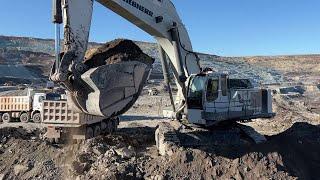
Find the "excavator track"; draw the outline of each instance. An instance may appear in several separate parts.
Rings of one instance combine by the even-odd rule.
[[[225,125],[208,128],[204,128],[192,126],[187,126],[177,121],[170,122],[164,122],[159,124],[157,129],[155,133],[156,145],[158,149],[160,155],[164,156],[169,155],[169,156],[174,152],[180,147],[193,148],[211,146],[236,146],[253,143],[258,144],[266,142],[267,140],[264,136],[253,129],[252,127],[237,123],[230,123],[229,125]]]

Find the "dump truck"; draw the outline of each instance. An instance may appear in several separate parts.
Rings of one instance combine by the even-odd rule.
[[[116,117],[111,119],[108,119],[102,116],[98,116],[75,112],[69,107],[66,99],[59,100],[44,100],[42,104],[41,123],[46,129],[45,138],[52,142],[58,143],[62,140],[68,139],[75,140],[80,140],[89,139],[106,133],[110,133],[115,131],[119,123],[119,118]]]
[[[66,95],[64,94],[50,93],[46,93],[45,90],[34,90],[30,88],[25,92],[8,92],[1,96],[0,97],[0,113],[2,121],[9,126],[12,124],[14,126],[18,123],[23,123],[34,122],[32,123],[38,126],[39,125],[47,130],[43,137],[52,142],[59,142],[63,139],[69,139],[78,140],[89,139],[104,133],[110,133],[115,131],[119,123],[119,117],[114,117],[108,119],[102,116],[98,116],[81,113],[76,112],[69,107]],[[16,123],[10,123],[15,121]]]
[[[41,120],[41,111],[42,101],[48,97],[46,93],[37,93],[32,89],[28,89],[26,95],[6,95],[0,96],[0,112],[1,120],[5,123],[7,123],[15,121],[18,119],[18,121],[26,123],[31,121],[32,120],[38,124]]]

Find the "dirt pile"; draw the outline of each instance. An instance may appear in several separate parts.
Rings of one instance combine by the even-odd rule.
[[[1,174],[5,179],[30,179],[34,178],[45,179],[49,179],[62,178],[62,170],[56,166],[55,161],[61,160],[61,155],[59,158],[59,154],[61,153],[60,149],[53,147],[39,140],[39,131],[27,131],[23,129],[5,128],[0,130],[0,178]]]
[[[89,145],[85,145],[76,156],[76,160],[72,164],[71,170],[72,176],[77,177],[81,179],[122,179],[143,178],[143,173],[141,169],[138,164],[141,159],[137,159],[136,147],[125,145],[122,137],[115,138],[108,138],[110,143],[106,144],[105,138],[93,140],[96,142],[89,142]],[[112,139],[112,141],[109,140]]]
[[[276,112],[276,116],[272,119],[268,120],[259,119],[253,122],[247,124],[251,126],[259,132],[266,135],[273,135],[278,134],[285,131],[290,128],[293,124],[301,122],[310,124],[315,125],[320,125],[320,114],[314,111],[314,109],[309,109],[310,98],[315,104],[320,104],[320,99],[316,97],[306,94],[302,96],[298,97],[291,98],[286,96],[283,96],[278,94],[273,96],[273,111]]]
[[[233,159],[229,159],[224,157],[212,155],[200,150],[194,149],[188,149],[176,153],[168,160],[164,159],[161,161],[156,163],[152,161],[151,167],[149,169],[149,174],[159,174],[152,177],[160,177],[164,179],[251,179],[270,178],[274,179],[289,178],[289,175],[285,172],[277,169],[277,166],[282,165],[281,156],[276,153],[272,153],[267,156],[257,152],[244,155],[243,157]]]
[[[226,146],[222,146],[200,147],[199,149],[187,148],[181,148],[169,158],[156,158],[148,162],[147,175],[160,177],[166,179],[256,179],[294,179],[298,177],[302,179],[315,179],[320,175],[317,169],[320,169],[320,155],[318,152],[320,148],[320,127],[311,125],[306,123],[298,123],[285,132],[278,135],[269,137],[267,142],[261,145],[239,146],[234,147]]]
[[[257,145],[249,141],[243,143],[230,145],[211,141],[205,145],[193,146],[188,145],[181,146],[170,156],[159,156],[155,144],[154,135],[157,124],[165,120],[156,116],[159,109],[157,102],[161,97],[152,97],[145,95],[140,98],[136,104],[142,104],[131,109],[130,113],[121,118],[119,130],[116,134],[102,136],[79,144],[51,145],[39,139],[38,135],[42,132],[36,131],[11,128],[0,128],[0,177],[4,176],[7,179],[76,179],[80,180],[93,179],[215,179],[309,179],[317,179],[320,175],[320,120],[318,116],[308,110],[303,104],[303,97],[287,99],[277,95],[274,100],[274,110],[277,114],[275,118],[268,120],[257,120],[244,124],[254,127],[256,131],[266,135],[267,142]],[[163,102],[170,102],[164,98]]]
[[[293,179],[297,178],[306,179],[315,179],[320,176],[318,169],[320,168],[320,127],[304,123],[297,123],[281,134],[269,137],[266,143],[258,145],[250,145],[230,146],[216,145],[196,147],[180,147],[172,156],[159,156],[155,147],[154,136],[155,128],[143,127],[122,128],[114,135],[102,136],[79,144],[61,145],[50,145],[37,138],[40,132],[36,131],[25,131],[21,129],[0,129],[0,174],[9,179],[26,179],[30,178],[53,179],[166,179]]]
[[[154,62],[154,59],[149,56],[142,51],[134,42],[130,40],[121,39],[117,39],[110,42],[108,42],[100,47],[95,49],[88,50],[85,57],[85,64],[91,68],[109,64],[115,64],[120,62],[133,61],[138,61],[148,65],[151,67]]]

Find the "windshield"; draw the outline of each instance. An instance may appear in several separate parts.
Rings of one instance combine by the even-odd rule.
[[[189,92],[189,97],[198,98],[202,98],[202,95],[205,84],[205,77],[201,77],[197,76],[195,77],[194,77],[190,85]]]
[[[61,95],[59,94],[53,93],[49,93],[46,95],[46,99],[49,100],[51,100],[56,101],[61,99]]]
[[[191,81],[190,86],[189,84],[188,99],[188,107],[191,108],[202,108],[202,102],[203,92],[205,85],[206,81],[206,77],[200,76],[195,76]]]

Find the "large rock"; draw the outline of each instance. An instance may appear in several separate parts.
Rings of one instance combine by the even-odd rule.
[[[122,157],[120,158],[128,159],[134,156],[135,155],[135,151],[134,151],[133,147],[129,146],[128,148],[126,147],[118,149],[115,150],[118,155]]]
[[[295,93],[304,94],[306,90],[301,86],[293,86],[289,87],[285,87],[279,88],[280,93],[282,94],[286,94]]]
[[[19,165],[15,165],[14,167],[14,171],[15,175],[23,174],[24,173],[28,171],[29,169],[27,166],[18,164]]]
[[[0,180],[4,180],[5,178],[5,174],[0,174]]]
[[[178,145],[180,144],[180,140],[179,140],[175,130],[173,126],[170,125],[170,123],[164,122],[163,122],[159,124],[157,129],[155,133],[156,145],[157,148],[160,155],[163,156],[167,156],[165,155],[172,156],[178,149]]]

